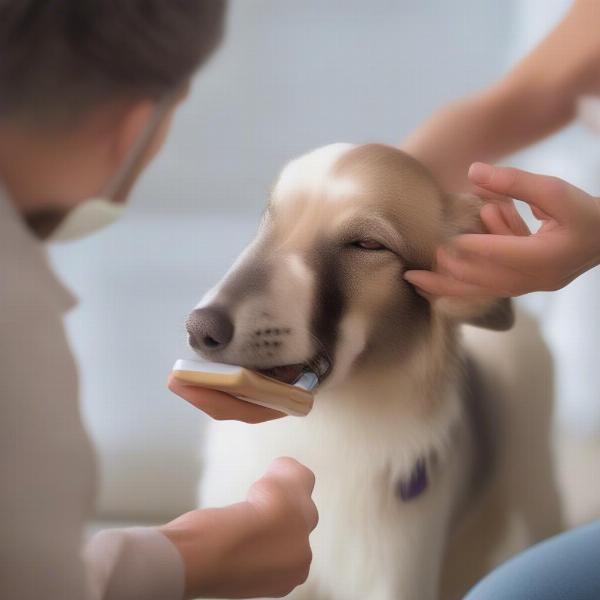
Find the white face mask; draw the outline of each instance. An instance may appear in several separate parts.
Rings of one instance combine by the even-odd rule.
[[[100,197],[84,201],[69,212],[60,224],[47,239],[49,242],[61,242],[72,241],[80,239],[98,231],[116,222],[124,213],[127,204],[114,202],[107,198]]]
[[[86,200],[79,204],[70,211],[47,239],[51,242],[60,242],[76,240],[82,238],[98,231],[117,221],[124,213],[126,209],[125,199],[137,176],[148,149],[153,140],[166,112],[170,109],[177,94],[170,94],[158,104],[154,113],[131,150],[123,164],[107,186],[105,192],[98,197]]]

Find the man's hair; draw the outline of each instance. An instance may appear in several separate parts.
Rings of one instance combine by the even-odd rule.
[[[220,42],[224,26],[225,0],[0,0],[0,120],[7,118],[46,123],[69,123],[93,109],[116,100],[160,99],[184,84]]]

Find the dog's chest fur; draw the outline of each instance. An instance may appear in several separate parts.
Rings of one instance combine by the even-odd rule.
[[[292,456],[313,470],[316,476],[314,498],[321,515],[319,525],[311,538],[314,556],[309,582],[294,594],[294,598],[329,599],[375,598],[381,600],[393,597],[399,578],[408,582],[424,580],[407,571],[414,569],[409,557],[413,544],[423,545],[423,528],[446,532],[469,480],[472,436],[464,411],[461,380],[449,381],[436,410],[424,418],[418,408],[428,403],[418,397],[418,386],[398,373],[395,386],[392,381],[352,383],[318,396],[312,413],[307,418],[290,418],[251,427],[235,423],[213,424],[209,431],[207,465],[202,491],[203,505],[218,505],[238,500],[252,482],[259,477],[273,459],[279,456]],[[425,465],[427,481],[423,490],[407,500],[398,493],[400,484],[409,480],[420,460]],[[431,590],[407,590],[407,598],[435,598],[436,573],[424,578]],[[443,551],[433,546],[427,553],[433,556]]]

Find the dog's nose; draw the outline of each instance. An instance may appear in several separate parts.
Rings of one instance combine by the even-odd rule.
[[[234,328],[232,321],[223,309],[212,307],[208,307],[200,309],[196,309],[191,312],[186,322],[186,328],[190,337],[190,344],[199,351],[209,350],[208,351],[220,350],[227,346],[233,338]]]

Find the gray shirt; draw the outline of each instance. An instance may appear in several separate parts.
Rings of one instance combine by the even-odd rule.
[[[19,600],[180,600],[183,596],[184,578],[182,560],[175,547],[158,530],[147,528],[103,531],[83,548],[83,528],[92,513],[96,488],[96,469],[94,452],[80,417],[77,369],[63,328],[63,314],[75,305],[74,298],[55,277],[48,263],[44,247],[30,232],[5,194],[0,191],[0,598]]]

